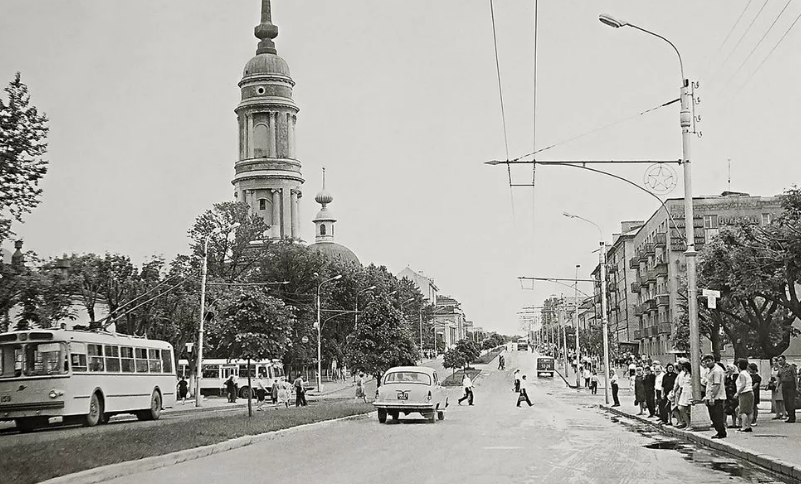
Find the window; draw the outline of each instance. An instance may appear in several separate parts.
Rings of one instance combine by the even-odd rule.
[[[384,383],[414,383],[431,385],[431,377],[427,374],[415,372],[395,372],[387,374]]]
[[[148,367],[147,350],[144,348],[134,348],[135,362],[135,368],[137,373],[148,373]]]
[[[326,234],[326,228],[325,224],[321,224],[320,227],[320,234],[321,236],[325,236]]]
[[[259,210],[266,210],[266,204],[267,200],[265,199],[259,199]]]
[[[61,343],[29,343],[25,345],[25,370],[24,372],[26,376],[37,376],[59,374],[66,372],[67,368],[64,349]]]
[[[772,214],[770,213],[762,213],[761,216],[761,225],[768,225],[772,223]]]
[[[168,350],[161,350],[162,366],[163,372],[168,373],[173,373],[172,352]]]
[[[72,342],[69,347],[70,349],[70,360],[72,367],[73,371],[87,371],[88,367],[87,366],[86,344],[82,343]]]
[[[718,227],[718,216],[716,215],[706,215],[703,217],[704,223],[704,228],[707,229],[717,229]]]
[[[152,373],[162,373],[161,350],[157,349],[148,349],[148,355],[149,371]]]
[[[120,347],[121,365],[121,371],[127,373],[131,373],[135,372],[134,353],[134,349],[131,347]]]
[[[95,372],[99,372],[104,371],[103,349],[102,345],[96,344],[90,344],[86,347],[88,348],[89,364],[89,371]]]
[[[0,377],[4,378],[21,376],[22,371],[22,362],[23,358],[22,345],[4,345],[0,347]]]
[[[219,365],[203,365],[202,370],[202,378],[219,378]]]
[[[253,134],[253,139],[254,157],[264,157],[268,156],[268,127],[264,124],[258,124],[254,127]]]
[[[105,345],[105,353],[106,357],[105,359],[106,371],[111,372],[120,372],[119,346]]]

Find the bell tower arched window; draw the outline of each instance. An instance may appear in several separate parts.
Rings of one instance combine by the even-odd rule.
[[[326,226],[325,224],[321,224],[320,227],[320,234],[321,236],[325,236],[326,234]]]
[[[253,136],[254,156],[257,157],[266,157],[268,153],[268,127],[264,124],[257,124],[254,128]]]

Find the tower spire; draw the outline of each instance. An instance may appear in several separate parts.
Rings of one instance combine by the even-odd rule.
[[[257,49],[256,54],[262,54],[266,53],[273,54],[277,54],[274,42],[273,41],[278,35],[278,27],[271,22],[271,5],[270,0],[262,0],[261,17],[261,23],[254,28],[254,35],[260,39]]]
[[[325,167],[322,167],[322,187],[324,191],[325,189]]]

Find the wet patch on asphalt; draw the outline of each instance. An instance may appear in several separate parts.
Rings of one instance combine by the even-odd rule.
[[[665,450],[679,452],[684,460],[696,465],[727,474],[731,478],[739,478],[745,482],[765,484],[776,483],[790,484],[796,482],[790,478],[786,478],[772,473],[751,463],[730,457],[726,455],[678,439],[666,437],[654,426],[609,413],[605,412],[610,421],[624,426],[626,430],[639,434],[652,441],[643,445],[644,448],[660,451]]]

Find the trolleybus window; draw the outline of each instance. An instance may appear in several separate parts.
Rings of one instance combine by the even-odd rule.
[[[149,371],[152,373],[161,373],[161,358],[160,353],[162,352],[158,349],[148,349],[149,367]]]
[[[132,373],[135,371],[134,356],[133,347],[120,347],[121,364],[121,368],[122,372],[127,373]]]
[[[204,364],[202,368],[202,378],[220,378],[219,371],[219,365],[206,365]]]
[[[88,349],[89,363],[89,370],[95,372],[99,372],[104,371],[104,362],[103,358],[102,345],[96,344],[87,345]]]
[[[61,343],[27,343],[25,346],[25,376],[40,376],[66,373],[67,369],[64,347]]]
[[[85,343],[71,342],[69,345],[71,357],[70,361],[71,361],[73,371],[87,371],[87,357],[86,353],[87,351]]]
[[[134,351],[136,360],[135,361],[136,373],[147,373],[148,369],[147,350],[144,348],[135,348]]]
[[[11,377],[17,377],[21,375],[22,367],[22,345],[2,345],[0,348],[0,377],[6,378]]]
[[[119,346],[107,345],[105,347],[105,354],[106,356],[105,361],[106,367],[106,371],[111,372],[120,372]]]
[[[168,351],[161,351],[162,369],[164,373],[173,373],[172,352]]]

